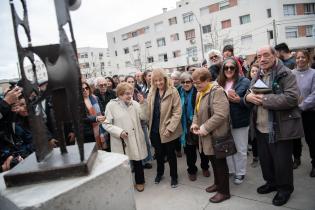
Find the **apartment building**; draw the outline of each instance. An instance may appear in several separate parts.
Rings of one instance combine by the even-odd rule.
[[[306,48],[314,49],[315,45],[315,4],[314,0],[267,0],[263,1],[257,0],[182,0],[177,2],[176,9],[168,11],[164,8],[161,14],[112,32],[107,33],[107,40],[110,51],[111,63],[114,71],[118,74],[126,74],[134,72],[138,69],[143,70],[160,67],[172,70],[188,65],[193,65],[200,64],[204,58],[207,58],[207,52],[211,49],[216,49],[221,50],[227,44],[233,44],[236,55],[253,55],[258,47],[268,44],[274,45],[275,43],[286,42],[291,49]]]

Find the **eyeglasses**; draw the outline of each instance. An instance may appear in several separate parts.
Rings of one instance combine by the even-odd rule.
[[[89,90],[89,88],[88,87],[84,87],[82,88],[83,92],[87,90]]]
[[[182,81],[181,84],[191,84],[193,82],[191,81]]]
[[[230,68],[230,71],[235,71],[236,67],[235,69],[235,66],[224,66],[223,70],[224,68],[224,71],[228,71]]]
[[[106,87],[108,85],[106,84],[99,84],[99,87]]]
[[[208,58],[211,60],[218,58],[218,57],[219,56],[215,55]]]

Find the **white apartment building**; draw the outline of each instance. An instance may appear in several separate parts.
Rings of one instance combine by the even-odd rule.
[[[112,65],[110,57],[109,49],[107,48],[102,48],[82,47],[84,48],[79,48],[77,49],[78,53],[78,57],[81,73],[82,76],[86,78],[95,77],[99,76],[112,75],[113,71],[112,70]]]
[[[199,64],[202,62],[203,58],[207,58],[207,52],[211,49],[215,49],[222,50],[223,46],[227,44],[233,44],[236,55],[253,55],[258,47],[268,44],[272,44],[286,42],[291,49],[304,48],[309,48],[314,49],[315,45],[315,0],[258,0],[182,0],[177,2],[176,9],[168,11],[164,8],[161,14],[112,32],[107,33],[108,48],[110,49],[111,64],[116,74],[125,74],[132,73],[139,69],[143,70],[160,67],[164,68],[173,69],[180,68],[186,65]]]

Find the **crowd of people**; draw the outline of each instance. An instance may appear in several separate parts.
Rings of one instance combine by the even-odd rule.
[[[212,49],[208,54],[209,60],[202,63],[201,67],[189,66],[183,71],[174,71],[169,76],[164,69],[159,68],[126,76],[101,77],[81,82],[86,115],[84,121],[84,142],[95,142],[100,150],[124,154],[129,157],[132,170],[135,175],[135,189],[140,192],[144,190],[145,183],[144,170],[153,168],[151,162],[156,159],[156,169],[155,184],[159,184],[164,178],[165,162],[169,164],[172,189],[178,186],[177,158],[182,157],[182,147],[186,157],[188,179],[193,182],[197,179],[198,168],[196,164],[199,155],[201,161],[200,168],[204,177],[210,177],[210,164],[213,170],[214,183],[205,189],[208,193],[216,193],[210,198],[210,202],[217,203],[222,202],[230,198],[229,178],[233,177],[233,184],[240,185],[246,180],[248,151],[251,147],[253,154],[252,167],[260,166],[265,183],[256,189],[258,194],[265,194],[275,191],[277,192],[272,201],[275,206],[285,205],[294,189],[293,182],[293,169],[297,169],[301,163],[302,146],[301,138],[305,137],[311,159],[310,176],[315,178],[315,133],[312,127],[315,120],[315,70],[311,66],[310,53],[306,50],[291,52],[285,42],[274,47],[268,46],[258,48],[255,59],[249,63],[239,56],[235,56],[231,45],[225,46],[222,52]],[[0,135],[1,171],[9,170],[33,152],[32,137],[27,120],[27,111],[24,100],[21,96],[23,90],[16,86],[8,91],[0,102],[0,115],[1,131]],[[224,157],[217,157],[213,140],[217,136],[223,136],[230,131],[232,135],[237,153]],[[69,128],[66,134],[71,145],[75,142],[75,135]],[[48,135],[50,146],[57,146],[58,142],[53,135]]]

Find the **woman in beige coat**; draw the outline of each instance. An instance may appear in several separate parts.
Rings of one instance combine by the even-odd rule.
[[[210,198],[210,202],[218,203],[230,198],[229,181],[228,169],[227,165],[226,158],[221,159],[217,159],[214,154],[214,151],[211,140],[212,136],[223,136],[227,133],[229,126],[229,103],[222,87],[219,86],[217,82],[211,82],[211,75],[208,70],[204,68],[196,69],[192,75],[194,84],[198,92],[196,100],[195,113],[191,128],[192,132],[199,136],[199,150],[209,157],[214,171],[214,184],[205,190],[210,193],[217,192],[214,196]]]
[[[176,140],[181,136],[182,128],[180,121],[181,121],[181,107],[180,98],[177,89],[171,85],[168,77],[163,69],[156,69],[152,71],[151,81],[151,88],[147,97],[147,113],[151,143],[155,149],[157,164],[157,174],[155,179],[155,183],[158,184],[161,180],[164,173],[164,157],[167,156],[170,168],[171,184],[172,188],[176,188],[178,184],[177,165],[177,161],[175,153],[176,144]],[[143,96],[139,96],[139,103],[143,104],[144,101]]]
[[[111,137],[111,151],[118,153],[126,154],[132,162],[134,168],[135,174],[135,181],[136,183],[135,188],[140,192],[144,190],[144,175],[142,163],[141,161],[147,157],[147,149],[142,128],[141,126],[140,119],[144,119],[144,113],[141,111],[139,103],[133,100],[132,101],[133,93],[133,87],[129,83],[123,82],[118,85],[116,91],[118,98],[112,100],[108,103],[106,107],[105,114],[106,119],[103,127],[110,133]]]

